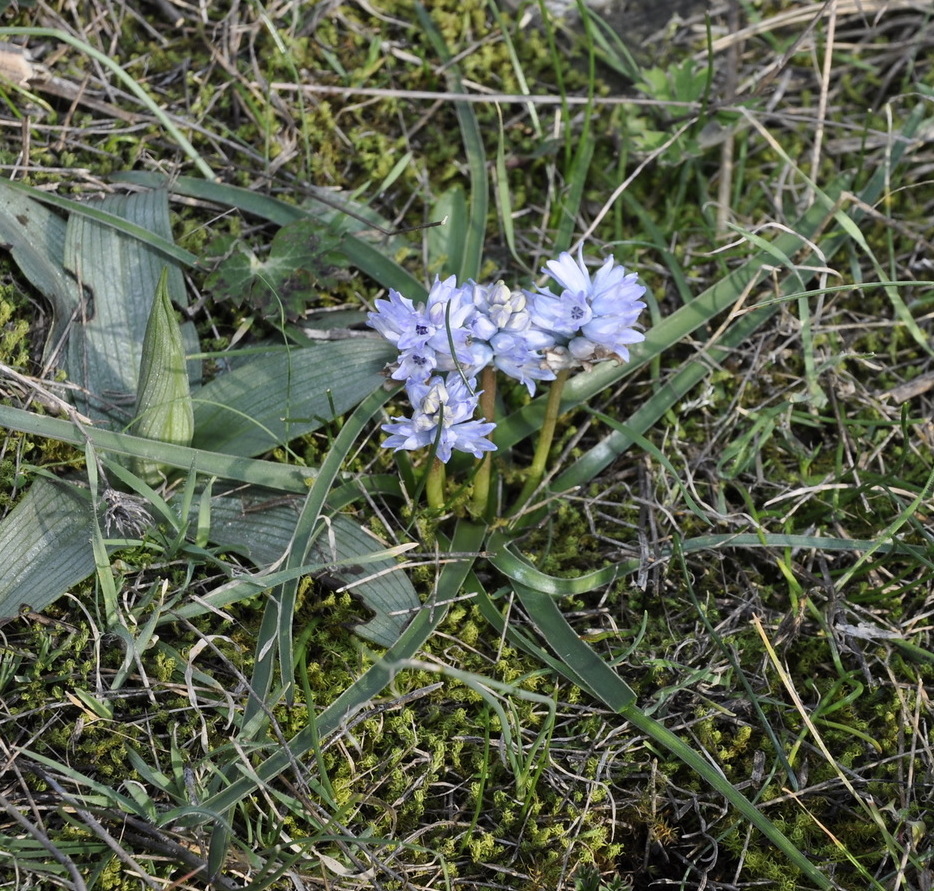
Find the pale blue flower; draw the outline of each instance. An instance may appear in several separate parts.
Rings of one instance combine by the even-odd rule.
[[[491,286],[473,283],[473,302],[479,313],[473,323],[475,334],[489,341],[492,363],[507,375],[518,380],[528,388],[530,395],[534,394],[536,380],[554,380],[555,374],[548,366],[541,351],[554,344],[554,337],[534,325],[529,309],[527,295],[521,290],[511,290],[500,280]]]
[[[417,309],[411,300],[393,289],[389,290],[389,300],[375,300],[377,312],[368,313],[368,324],[382,334],[384,338],[402,350],[424,345],[434,332],[423,309]]]
[[[531,317],[534,323],[539,329],[551,333],[557,337],[566,339],[576,334],[582,326],[590,321],[593,315],[586,293],[566,290],[557,296],[544,289],[541,293],[530,295],[532,299]]]
[[[470,377],[490,361],[492,351],[482,344],[476,344],[470,325],[477,312],[471,298],[471,287],[457,287],[455,276],[443,280],[436,278],[425,305],[417,305],[391,288],[388,300],[376,300],[377,311],[368,314],[368,323],[401,351],[398,362],[391,375],[396,380],[426,380],[435,370],[448,371],[459,368]]]
[[[641,342],[645,339],[644,335],[633,327],[639,314],[639,309],[630,313],[597,317],[580,329],[583,336],[574,338],[568,344],[569,351],[577,358],[583,361],[598,361],[602,359],[614,359],[625,362],[630,359],[628,345]]]
[[[503,331],[495,335],[490,343],[493,348],[494,363],[497,368],[526,386],[530,395],[534,395],[536,381],[546,381],[555,379],[555,372],[549,365],[543,352],[554,344],[554,338],[534,328],[515,332]]]
[[[425,345],[402,351],[399,355],[397,365],[391,373],[391,377],[396,380],[406,381],[411,380],[426,380],[438,368],[438,357],[435,351],[430,347]]]
[[[527,296],[520,290],[511,291],[501,280],[492,285],[480,285],[472,282],[472,301],[478,312],[479,317],[475,325],[478,334],[487,340],[492,340],[496,333],[507,331],[526,331],[532,323],[527,307]]]
[[[377,311],[369,314],[368,323],[399,349],[399,358],[391,368],[392,379],[425,385],[438,374],[456,372],[469,380],[490,364],[525,385],[533,395],[537,381],[554,379],[558,371],[608,359],[625,362],[629,357],[628,346],[645,338],[636,328],[645,288],[611,257],[591,276],[580,251],[576,259],[566,252],[545,264],[544,270],[554,284],[535,293],[509,289],[502,281],[487,285],[471,281],[460,287],[455,277],[436,278],[425,304],[417,305],[392,289],[387,300],[376,300]],[[433,412],[423,411],[406,424],[414,425],[404,439],[424,439],[419,424],[429,423]],[[403,437],[401,429],[394,436]]]
[[[449,357],[456,356],[458,361],[469,363],[472,357],[469,350],[471,336],[470,323],[476,312],[471,297],[471,290],[469,286],[458,287],[454,275],[442,281],[437,277],[429,293],[426,309],[431,334],[426,342],[438,353]]]
[[[562,290],[556,295],[548,287],[530,295],[531,317],[535,326],[555,335],[557,347],[566,346],[568,352],[554,351],[546,356],[553,368],[567,367],[569,355],[580,364],[604,360],[629,361],[628,345],[644,340],[644,335],[635,328],[640,313],[646,306],[641,299],[646,293],[636,274],[628,272],[611,257],[592,276],[584,263],[582,247],[576,260],[567,252],[560,253],[558,259],[547,262],[543,270]]]
[[[406,389],[413,407],[412,419],[398,419],[381,427],[391,435],[382,443],[386,448],[410,450],[429,447],[437,442],[436,457],[446,464],[454,449],[471,453],[478,458],[495,447],[488,437],[496,424],[472,419],[478,404],[479,393],[475,390],[476,380],[466,380],[455,371],[445,377],[435,376],[426,381],[411,380]]]

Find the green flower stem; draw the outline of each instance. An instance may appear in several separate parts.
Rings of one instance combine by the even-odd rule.
[[[473,512],[476,517],[481,518],[487,517],[489,509],[489,498],[492,476],[492,452],[487,452],[484,456],[474,478],[473,491]],[[496,376],[495,367],[487,366],[481,372],[481,391],[479,404],[485,421],[495,421]]]
[[[550,389],[542,426],[532,463],[528,471],[525,483],[518,499],[514,506],[512,513],[516,513],[526,504],[540,484],[544,476],[548,457],[553,440],[560,409],[561,399],[565,383],[569,375],[569,370],[565,369],[559,372]]]
[[[445,498],[444,494],[445,484],[445,465],[437,457],[433,459],[432,465],[428,473],[426,483],[426,496],[429,507],[437,509],[443,509],[445,505]]]

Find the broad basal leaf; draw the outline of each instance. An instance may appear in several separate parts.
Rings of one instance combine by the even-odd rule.
[[[91,574],[95,566],[91,542],[93,518],[88,491],[71,484],[38,477],[15,509],[0,524],[0,612],[0,618],[14,617],[24,608],[41,611],[70,587]]]
[[[270,352],[248,361],[204,386],[196,395],[194,446],[244,456],[258,455],[315,429],[352,408],[386,381],[379,371],[397,355],[390,345],[380,337],[310,344],[306,347],[271,348]]]
[[[180,272],[157,247],[146,243],[145,232],[156,233],[160,244],[171,238],[166,192],[145,192],[127,196],[110,196],[93,205],[141,227],[135,236],[75,213],[66,222],[31,198],[6,187],[0,190],[0,237],[7,243],[24,274],[52,303],[55,318],[46,353],[61,356],[68,378],[81,386],[77,407],[100,423],[93,430],[109,426],[124,428],[135,415],[137,378],[147,324],[160,275],[167,266],[171,290],[183,300],[185,291]],[[15,510],[0,523],[0,615],[16,614],[22,605],[40,610],[95,570],[92,546],[93,512],[88,491],[67,483],[38,479]],[[184,323],[187,351],[176,344],[175,359],[197,350],[197,339],[192,324]],[[195,362],[187,370],[199,373]]]
[[[47,355],[58,347],[68,326],[69,321],[80,301],[80,290],[74,279],[66,273],[63,264],[66,222],[44,205],[8,185],[0,183],[0,238],[26,278],[50,302],[53,312],[53,323],[47,342]]]
[[[82,300],[70,311],[73,318],[69,331],[66,366],[69,379],[79,384],[88,395],[80,397],[79,408],[93,418],[123,429],[133,418],[142,346],[154,296],[163,270],[168,267],[169,291],[182,303],[186,292],[180,269],[143,241],[75,213],[68,219],[64,252],[64,267],[82,285]],[[109,196],[94,205],[166,238],[172,238],[166,193],[162,190]],[[181,330],[187,353],[197,352],[197,337],[192,323],[184,322]],[[189,372],[195,380],[201,375],[196,363],[189,363]]]

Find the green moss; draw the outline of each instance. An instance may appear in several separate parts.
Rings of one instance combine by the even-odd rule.
[[[15,368],[27,369],[30,359],[30,325],[28,321],[31,309],[25,297],[11,285],[0,286],[0,357],[4,363]]]

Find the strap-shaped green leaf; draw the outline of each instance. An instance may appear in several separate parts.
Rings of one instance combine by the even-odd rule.
[[[470,102],[452,100],[458,119],[465,150],[470,179],[468,202],[468,215],[463,247],[460,253],[460,268],[455,270],[460,281],[479,277],[483,258],[490,188],[486,153],[479,122]],[[451,90],[454,94],[463,94],[465,90],[457,63],[440,32],[423,4],[416,3],[415,10],[424,31],[443,64],[443,69]]]
[[[372,555],[385,549],[385,545],[347,515],[338,514],[327,520],[328,528],[312,544],[304,563],[320,565],[326,582],[345,586],[375,614],[355,629],[361,636],[383,647],[388,647],[395,642],[419,606],[419,600],[407,574],[397,570],[396,560],[388,556],[373,560]],[[243,488],[211,498],[209,540],[225,549],[243,554],[261,567],[271,566],[285,554],[293,539],[302,501],[298,498],[283,499],[275,492]],[[196,615],[190,603],[185,615]],[[209,594],[203,601],[211,602]]]
[[[473,565],[474,559],[466,558],[444,564],[436,586],[438,605],[424,604],[395,644],[353,684],[344,691],[314,719],[314,723],[300,731],[283,747],[278,747],[250,774],[242,773],[202,803],[204,810],[221,816],[260,787],[271,782],[282,773],[289,770],[315,745],[339,729],[349,717],[375,699],[392,680],[402,664],[414,657],[447,615],[447,603],[456,597]],[[477,553],[481,548],[486,529],[482,526],[460,521],[447,551],[466,554]]]
[[[0,404],[0,427],[46,437],[79,446],[89,442],[100,451],[137,458],[154,458],[163,464],[229,480],[235,480],[288,492],[304,493],[316,474],[315,469],[243,457],[148,440],[132,435],[77,424],[70,421],[45,416]]]
[[[316,191],[312,189],[308,197],[312,207],[300,207],[239,187],[187,177],[167,177],[142,171],[129,171],[113,176],[116,181],[134,183],[155,188],[170,188],[173,193],[236,208],[282,226],[301,218],[320,221],[323,228],[329,226],[332,217],[341,215],[339,210],[334,211],[336,205],[358,218],[371,219],[374,211],[355,202],[328,194],[326,202],[323,190]],[[340,249],[351,263],[385,288],[394,288],[414,300],[424,300],[427,291],[423,284],[392,258],[405,244],[391,236],[377,245],[361,236],[345,230],[346,218],[340,217],[341,242]],[[384,229],[389,225],[388,221],[379,218],[372,221]],[[322,202],[328,206],[322,211]]]
[[[569,625],[552,598],[544,593],[517,585],[515,591],[539,632],[560,660],[562,673],[573,682],[581,686],[651,739],[679,759],[726,799],[744,819],[754,826],[810,880],[824,890],[835,886],[808,860],[807,856],[778,829],[763,813],[726,779],[715,765],[659,722],[644,714],[635,704],[635,694],[629,686]]]

